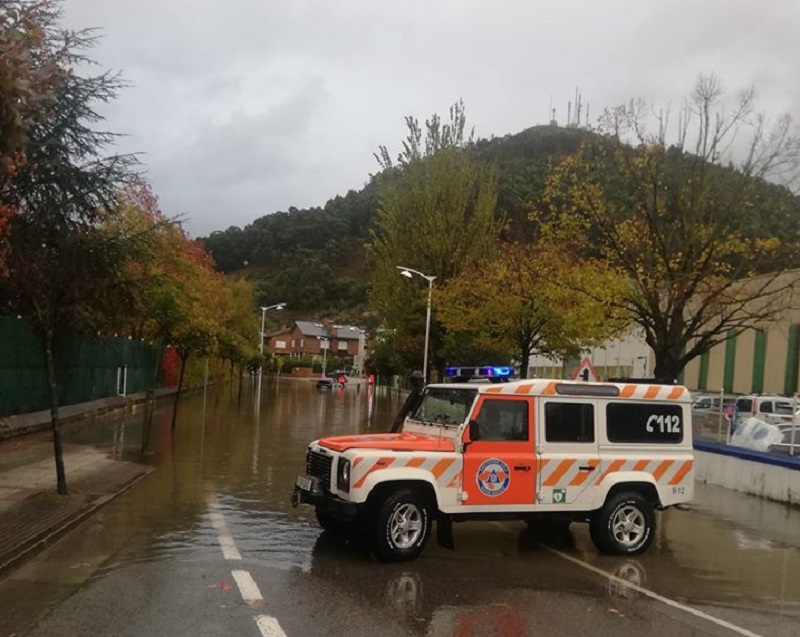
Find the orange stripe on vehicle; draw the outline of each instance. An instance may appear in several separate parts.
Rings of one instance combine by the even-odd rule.
[[[681,397],[684,391],[684,387],[674,387],[670,392],[667,398],[669,400],[676,400]]]
[[[501,386],[493,386],[493,387],[486,388],[485,393],[493,394],[497,394],[502,392],[503,387]]]
[[[549,459],[541,459],[539,462],[539,471],[543,470],[547,465],[550,461]]]
[[[645,471],[650,462],[649,460],[639,460],[634,466],[634,471]]]
[[[528,394],[533,386],[533,383],[525,383],[527,384],[522,384],[517,387],[514,391],[515,394]]]
[[[441,476],[455,461],[453,458],[447,458],[439,461],[434,467],[432,471],[434,477],[438,480]]]
[[[608,467],[598,478],[595,483],[595,485],[599,485],[609,474],[618,471],[624,465],[625,461],[624,459],[619,459],[613,461]]]
[[[544,486],[553,486],[558,484],[560,480],[575,463],[575,458],[570,460],[565,460],[561,461],[556,469],[547,479],[544,483]]]
[[[656,398],[659,393],[662,389],[662,386],[658,385],[652,385],[646,390],[645,394],[645,398],[650,399]]]
[[[667,483],[670,485],[675,485],[680,484],[685,477],[692,468],[693,466],[693,461],[690,460],[685,462],[672,479]]]
[[[356,457],[353,462],[352,468],[353,467],[354,468],[364,459],[361,457]]]
[[[556,393],[556,384],[555,382],[551,382],[546,385],[546,386],[542,392],[543,395],[555,395]]]
[[[364,483],[369,475],[376,470],[388,467],[394,462],[394,458],[390,457],[382,457],[377,460],[365,473],[353,486],[353,488],[360,488]]]
[[[568,486],[580,486],[588,479],[590,475],[590,471],[580,471],[573,479]],[[599,464],[599,460],[589,460],[586,464],[590,466],[595,467]]]
[[[674,464],[674,460],[663,460],[659,465],[653,473],[653,476],[656,481],[659,481],[670,467]]]
[[[456,475],[447,486],[447,488],[450,488],[458,486],[461,482],[462,474],[463,473],[459,472]]]
[[[636,389],[634,385],[625,385],[621,391],[620,396],[623,398],[630,398],[634,394]]]
[[[409,459],[407,463],[406,462],[406,467],[419,467],[425,462],[426,458],[424,457],[416,457]]]

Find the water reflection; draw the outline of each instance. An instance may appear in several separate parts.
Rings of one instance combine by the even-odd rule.
[[[468,634],[478,620],[501,634],[525,635],[536,623],[534,607],[544,616],[550,611],[542,595],[567,590],[624,603],[641,596],[632,583],[689,603],[758,604],[775,612],[796,612],[800,605],[799,513],[758,499],[700,486],[694,510],[670,510],[659,515],[659,530],[652,550],[634,560],[597,555],[585,525],[574,524],[566,533],[535,534],[519,523],[469,523],[456,525],[456,552],[450,552],[435,546],[435,534],[421,559],[411,564],[376,566],[361,548],[328,537],[318,529],[309,506],[292,510],[288,498],[296,474],[302,470],[306,444],[319,436],[388,430],[403,398],[386,388],[348,386],[321,392],[309,381],[251,377],[236,385],[214,388],[187,397],[180,406],[176,431],[171,431],[171,405],[161,405],[154,415],[150,444],[155,471],[133,489],[94,516],[81,533],[68,536],[48,565],[40,564],[34,581],[57,580],[85,572],[96,578],[136,561],[183,561],[219,558],[220,550],[211,514],[222,513],[242,555],[272,567],[309,573],[312,578],[333,579],[356,600],[394,613],[420,634]],[[114,419],[98,420],[65,429],[66,442],[99,445],[118,457],[138,457],[144,412]],[[589,573],[577,578],[561,559],[542,548],[544,544],[593,564],[616,578],[605,581]]]

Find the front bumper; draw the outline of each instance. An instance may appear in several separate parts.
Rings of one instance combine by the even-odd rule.
[[[291,495],[291,505],[296,508],[299,504],[310,504],[323,510],[345,518],[355,518],[361,510],[362,505],[344,500],[330,493],[323,488],[319,480],[312,476],[298,476]],[[303,481],[303,486],[297,484]]]

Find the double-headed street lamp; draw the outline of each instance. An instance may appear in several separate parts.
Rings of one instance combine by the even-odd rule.
[[[427,275],[414,269],[402,266],[395,266],[400,270],[402,275],[408,278],[413,278],[413,273],[427,280],[429,286],[427,304],[426,326],[424,352],[423,375],[423,384],[427,384],[428,358],[428,353],[430,326],[432,294],[432,289],[433,281],[438,277],[430,275]]]
[[[261,320],[260,341],[259,351],[261,356],[263,357],[264,334],[265,326],[265,315],[267,310],[273,309],[277,310],[281,310],[285,308],[286,304],[285,302],[280,303],[268,306],[264,306],[260,307],[262,314]]]

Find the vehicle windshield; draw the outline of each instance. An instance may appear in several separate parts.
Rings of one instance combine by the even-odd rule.
[[[466,420],[477,393],[477,389],[451,388],[427,388],[419,405],[409,418],[428,424],[438,424],[456,426],[460,425]]]

